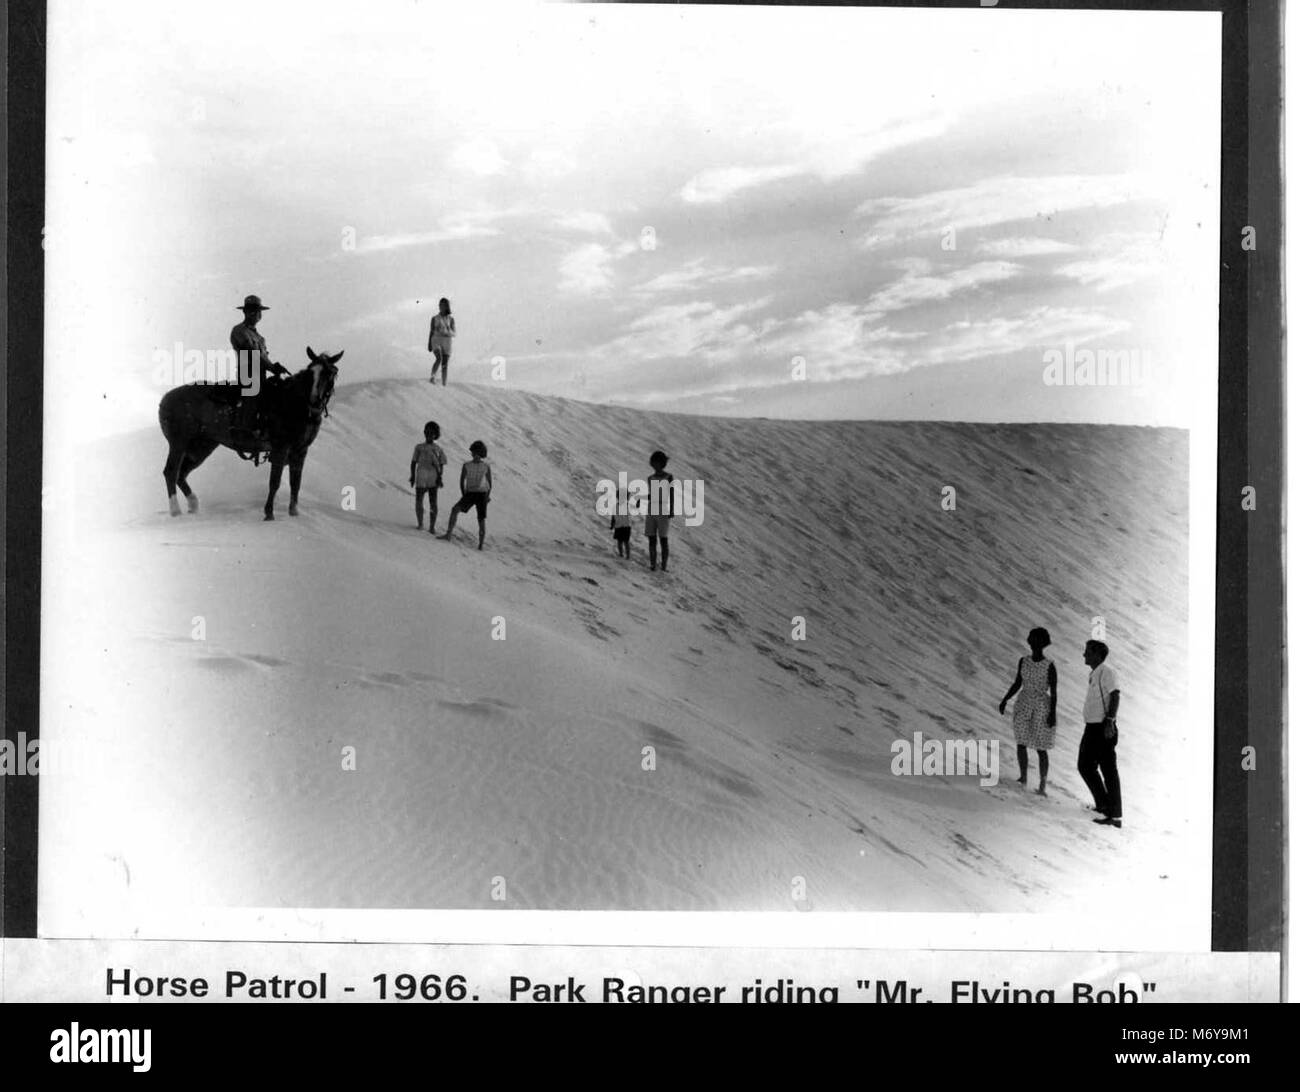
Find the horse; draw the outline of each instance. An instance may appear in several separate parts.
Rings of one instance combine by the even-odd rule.
[[[332,395],[342,351],[333,355],[317,354],[308,346],[309,365],[289,379],[264,382],[257,398],[247,396],[247,388],[235,383],[193,383],[174,388],[165,394],[159,404],[159,423],[170,448],[163,472],[167,488],[170,513],[174,518],[182,513],[175,491],[180,487],[191,513],[198,512],[198,499],[189,487],[188,476],[219,446],[228,447],[247,459],[267,454],[271,465],[269,489],[264,508],[264,520],[274,520],[274,504],[286,462],[290,470],[290,516],[298,516],[298,496],[306,453],[318,433]],[[255,400],[260,411],[261,427],[254,431],[251,417]]]

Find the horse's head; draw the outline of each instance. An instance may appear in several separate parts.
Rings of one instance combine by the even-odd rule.
[[[326,413],[329,400],[332,395],[338,370],[337,363],[345,353],[341,351],[332,355],[315,353],[310,346],[306,350],[311,362],[306,370],[306,374],[310,376],[310,384],[307,395],[308,407],[313,417],[318,417]]]

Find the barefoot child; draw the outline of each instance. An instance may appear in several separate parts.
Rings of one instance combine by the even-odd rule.
[[[631,525],[629,501],[626,492],[619,494],[618,505],[610,520],[610,525],[620,558],[630,559],[630,547]]]
[[[428,495],[430,508],[429,533],[434,534],[437,511],[437,491],[442,485],[442,474],[446,461],[445,453],[436,441],[440,436],[440,428],[436,422],[430,420],[424,427],[425,442],[415,446],[410,467],[410,485],[415,488],[415,503],[418,529],[423,529],[425,495]]]
[[[450,539],[457,520],[458,513],[468,512],[472,507],[477,509],[479,532],[478,550],[483,550],[485,534],[487,505],[492,487],[491,467],[486,463],[487,447],[482,441],[476,440],[470,445],[470,452],[474,459],[463,464],[460,476],[461,499],[453,507],[444,539]]]
[[[649,498],[645,503],[647,513],[645,521],[645,534],[648,540],[650,567],[653,572],[656,568],[656,538],[663,559],[658,565],[661,571],[666,571],[668,558],[668,531],[673,505],[670,484],[674,477],[663,469],[669,460],[664,452],[657,450],[651,455],[649,460],[654,472],[648,480]]]
[[[1057,690],[1057,674],[1054,662],[1042,652],[1052,642],[1046,628],[1038,627],[1030,631],[1027,639],[1032,655],[1019,660],[1016,678],[999,705],[999,713],[1004,715],[1007,702],[1020,691],[1012,714],[1020,773],[1018,784],[1027,784],[1028,762],[1028,746],[1037,749],[1040,779],[1037,794],[1045,796],[1049,762],[1048,753],[1055,741]]]

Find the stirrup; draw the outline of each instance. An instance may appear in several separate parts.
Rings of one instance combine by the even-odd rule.
[[[241,459],[254,461],[254,466],[258,466],[265,453],[260,450],[259,446],[263,439],[256,430],[243,428],[231,429],[231,439],[237,442],[246,441],[249,445],[249,450],[239,447],[232,448]]]

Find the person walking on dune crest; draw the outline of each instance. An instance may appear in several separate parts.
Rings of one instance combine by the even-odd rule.
[[[1026,786],[1028,771],[1028,747],[1036,748],[1038,757],[1039,783],[1036,793],[1045,797],[1049,764],[1048,751],[1054,746],[1055,738],[1057,695],[1057,673],[1055,663],[1042,652],[1052,642],[1046,628],[1036,627],[1028,633],[1027,641],[1032,655],[1020,658],[1015,679],[999,705],[999,714],[1004,715],[1007,702],[1019,693],[1013,712],[1013,723],[1019,768],[1018,784]]]
[[[435,355],[429,383],[436,383],[440,367],[442,372],[442,385],[446,386],[448,365],[452,350],[452,340],[456,335],[455,320],[451,313],[450,304],[448,298],[441,298],[439,302],[439,311],[432,318],[427,350]]]
[[[468,512],[472,507],[477,509],[479,532],[478,550],[483,550],[485,535],[487,505],[493,485],[491,467],[486,463],[487,447],[480,439],[470,445],[472,460],[463,464],[460,476],[461,499],[452,508],[446,533],[442,537],[449,541],[456,524],[458,513]]]

